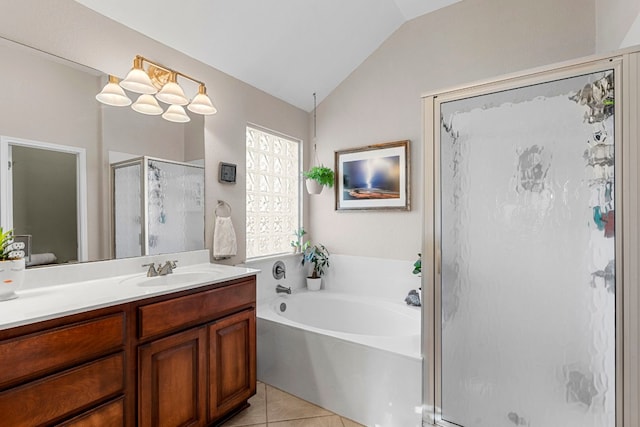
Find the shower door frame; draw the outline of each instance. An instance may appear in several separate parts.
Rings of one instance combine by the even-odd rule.
[[[640,279],[639,263],[640,243],[638,238],[639,218],[638,194],[640,189],[640,175],[637,170],[640,163],[640,156],[636,141],[640,141],[640,127],[637,121],[640,114],[640,55],[637,48],[623,51],[616,55],[600,56],[544,67],[435,93],[423,95],[424,133],[425,142],[424,167],[425,172],[424,198],[425,202],[424,219],[423,262],[429,267],[423,270],[424,309],[423,314],[423,424],[446,427],[460,427],[442,419],[442,369],[441,243],[440,128],[440,107],[442,103],[613,69],[615,80],[615,158],[616,284],[615,308],[616,370],[615,376],[616,386],[616,427],[635,427],[640,421],[640,409],[633,404],[640,398],[640,376],[637,361],[640,354],[640,329],[639,324],[640,294],[637,283]]]

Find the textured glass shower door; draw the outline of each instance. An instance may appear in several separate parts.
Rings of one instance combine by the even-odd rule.
[[[440,166],[440,220],[441,262],[439,346],[439,422],[444,425],[471,427],[614,427],[616,420],[616,255],[614,145],[615,75],[614,68],[585,74],[441,102],[439,140]]]

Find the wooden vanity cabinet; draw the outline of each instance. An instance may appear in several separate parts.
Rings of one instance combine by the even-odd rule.
[[[143,426],[202,426],[214,424],[229,414],[247,406],[247,401],[256,391],[255,277],[237,281],[225,286],[143,305],[138,308],[138,330],[141,343],[138,347],[138,425]]]
[[[0,331],[0,425],[15,426],[63,425],[69,427],[134,426],[202,426],[213,425],[246,406],[256,387],[255,276],[143,300]]]

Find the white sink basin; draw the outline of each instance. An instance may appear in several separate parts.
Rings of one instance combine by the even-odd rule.
[[[142,276],[143,277],[138,276],[122,280],[120,283],[125,284],[134,284],[143,287],[172,286],[183,285],[194,283],[205,282],[214,278],[215,273],[209,272],[176,272],[163,276],[150,277]]]

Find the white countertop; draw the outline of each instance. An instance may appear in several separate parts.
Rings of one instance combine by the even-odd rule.
[[[0,330],[33,323],[152,297],[168,294],[235,279],[255,275],[260,270],[217,264],[213,264],[206,262],[177,268],[171,278],[174,283],[140,287],[139,282],[146,280],[146,273],[136,273],[47,286],[31,287],[17,291],[18,298],[6,301],[0,301]]]

